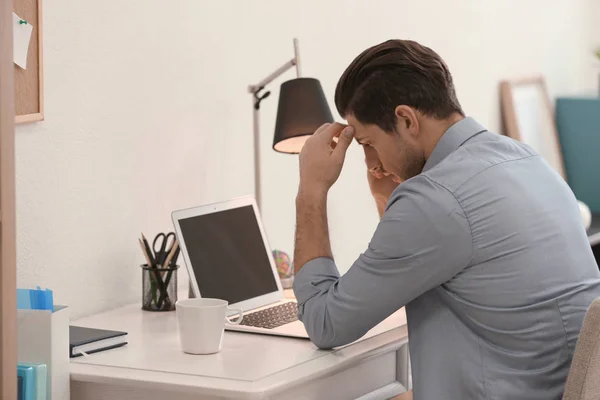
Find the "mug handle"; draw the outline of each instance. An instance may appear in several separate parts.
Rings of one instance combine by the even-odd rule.
[[[227,323],[231,324],[232,325],[238,325],[242,322],[243,318],[243,310],[238,308],[228,308],[228,311],[236,311],[238,315],[239,315],[237,319],[233,321],[231,320],[226,316],[225,318]]]

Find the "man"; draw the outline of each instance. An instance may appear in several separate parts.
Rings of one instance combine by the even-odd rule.
[[[340,78],[335,95],[337,109],[349,124],[324,125],[308,140],[300,156],[300,185],[297,197],[297,225],[295,255],[296,274],[294,290],[299,303],[299,315],[316,346],[329,349],[352,342],[401,307],[406,306],[415,400],[511,399],[544,400],[561,398],[576,341],[587,308],[600,293],[600,277],[573,194],[562,178],[532,148],[499,134],[491,133],[462,111],[447,66],[435,52],[412,41],[390,40],[366,50],[355,59]],[[327,192],[337,179],[353,137],[365,149],[370,187],[382,218],[366,250],[341,278],[333,260],[327,226]]]

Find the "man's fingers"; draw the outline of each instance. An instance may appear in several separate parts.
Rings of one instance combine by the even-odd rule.
[[[332,141],[334,137],[339,136],[340,132],[347,126],[337,122],[335,122],[331,124],[325,124],[318,129],[313,135],[314,139],[320,140],[328,144]]]
[[[381,162],[378,157],[377,153],[374,148],[368,145],[364,145],[365,161],[367,168],[372,175],[378,179],[384,178],[384,170]]]
[[[385,176],[383,171],[383,167],[380,165],[373,168],[371,168],[368,170],[374,177],[378,179],[381,179]]]
[[[366,145],[363,146],[365,157],[365,161],[367,168],[371,175],[378,179],[381,179],[389,174],[384,168],[381,162],[378,157],[377,153],[373,147]]]
[[[332,125],[333,124],[327,123],[326,123],[322,125],[314,132],[313,136],[319,135],[320,133]]]
[[[378,167],[376,166],[381,166],[381,162],[378,157],[376,150],[372,147],[368,145],[363,145],[363,149],[365,154],[365,162],[367,166],[368,169],[372,169]]]
[[[343,156],[350,145],[353,139],[354,133],[354,128],[351,126],[346,126],[340,134],[339,134],[337,143],[334,149],[334,152],[339,153]]]
[[[354,128],[337,122],[330,124],[325,124],[318,128],[310,139],[316,141],[313,143],[321,143],[328,146],[332,152],[340,152],[344,154],[352,141],[354,133]]]

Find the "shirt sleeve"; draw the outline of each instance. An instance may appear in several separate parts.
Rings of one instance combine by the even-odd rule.
[[[330,348],[345,345],[360,338],[373,327],[423,293],[450,280],[470,263],[472,256],[472,235],[468,221],[458,201],[448,190],[424,176],[420,175],[400,185],[392,195],[381,220],[366,251],[359,256],[347,273],[341,276],[333,260],[328,258],[317,258],[304,265],[294,279],[294,290],[298,303],[300,319],[304,324],[313,343],[320,348]]]

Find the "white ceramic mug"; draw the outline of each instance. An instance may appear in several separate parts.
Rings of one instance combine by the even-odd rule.
[[[176,302],[176,310],[181,348],[185,353],[196,354],[211,354],[219,352],[222,348],[224,329],[226,322],[230,324],[237,325],[242,322],[244,312],[240,309],[234,309],[228,308],[228,302],[220,299],[204,298],[193,298],[180,300]],[[228,311],[234,311],[238,314],[238,318],[233,321],[229,320],[227,316]]]

